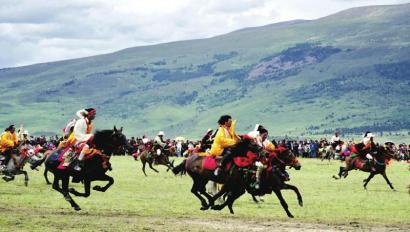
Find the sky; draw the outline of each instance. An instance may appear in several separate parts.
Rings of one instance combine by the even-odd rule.
[[[0,0],[0,68],[20,66],[108,53],[131,47],[156,44],[173,41],[202,38],[206,38],[244,28],[297,19],[314,19],[326,16],[353,7],[372,5],[382,5],[408,3],[410,0],[275,0],[125,0]]]

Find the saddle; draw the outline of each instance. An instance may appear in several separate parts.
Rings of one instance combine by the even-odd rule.
[[[254,153],[249,151],[246,157],[238,156],[240,157],[235,157],[233,158],[233,162],[229,162],[226,166],[226,170],[228,170],[231,168],[232,164],[234,164],[238,167],[243,168],[249,167],[255,163],[257,157]],[[203,159],[202,167],[203,165],[203,169],[210,170],[215,170],[219,165],[222,159],[222,157],[207,156]]]

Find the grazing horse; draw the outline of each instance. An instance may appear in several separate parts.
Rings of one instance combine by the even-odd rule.
[[[52,187],[63,195],[66,201],[68,201],[75,210],[81,210],[77,203],[73,200],[69,193],[71,193],[77,196],[89,197],[90,193],[91,182],[97,180],[109,182],[105,187],[95,186],[93,190],[104,192],[114,183],[114,179],[104,173],[111,168],[110,167],[109,159],[114,150],[121,146],[129,146],[125,136],[122,133],[122,128],[118,131],[115,126],[113,130],[107,130],[97,131],[94,136],[93,142],[98,153],[85,158],[84,163],[84,167],[81,172],[74,171],[71,167],[64,169],[59,169],[58,167],[61,162],[58,158],[62,152],[61,149],[56,150],[45,159],[45,164],[49,171],[54,174],[54,179]],[[74,189],[69,187],[69,179],[71,176],[84,182],[84,193],[79,193]],[[61,179],[62,187],[59,183]]]
[[[149,167],[153,170],[158,173],[158,170],[157,170],[152,166],[153,164],[158,165],[163,165],[167,167],[167,171],[168,171],[173,168],[173,162],[175,161],[170,162],[169,157],[170,156],[174,156],[176,153],[175,147],[171,146],[171,147],[164,149],[162,149],[160,155],[157,155],[153,153],[155,152],[153,149],[147,150],[142,151],[139,157],[142,163],[142,170],[145,176],[147,176],[145,170],[146,163],[148,163]],[[148,154],[151,153],[151,155]]]
[[[373,145],[371,146],[375,146],[374,157],[374,165],[363,165],[363,162],[359,156],[353,157],[347,157],[345,161],[346,167],[340,167],[338,175],[333,176],[334,179],[339,179],[343,176],[345,179],[347,176],[349,171],[358,169],[359,170],[370,173],[369,177],[363,180],[364,184],[363,186],[367,191],[367,185],[372,178],[377,174],[381,174],[387,183],[393,191],[396,191],[386,175],[386,165],[393,157],[392,151],[389,150],[382,146]]]
[[[286,166],[294,167],[296,170],[300,170],[301,166],[298,160],[290,150],[286,149],[280,149],[275,153],[271,153],[274,155],[269,159],[272,166],[262,171],[260,188],[256,189],[252,187],[252,180],[251,175],[244,173],[239,169],[236,173],[231,175],[225,183],[220,192],[214,195],[211,202],[223,195],[227,194],[228,198],[223,204],[210,206],[214,210],[221,210],[227,206],[232,214],[234,213],[233,208],[233,202],[246,192],[245,190],[253,196],[262,196],[274,192],[278,198],[288,217],[292,218],[294,217],[288,209],[288,205],[283,197],[281,190],[293,190],[296,194],[300,206],[303,206],[303,202],[302,197],[297,187],[284,182],[287,180],[283,178],[279,170],[284,170]]]

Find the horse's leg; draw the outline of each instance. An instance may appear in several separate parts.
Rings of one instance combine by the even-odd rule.
[[[45,167],[44,174],[45,179],[47,184],[50,185],[51,183],[48,178],[47,173],[48,173],[48,169],[49,168]]]
[[[207,209],[212,206],[214,205],[214,201],[212,196],[211,195],[207,193],[206,188],[207,181],[201,181],[203,182],[199,185],[202,186],[199,190],[200,194],[204,195],[207,199],[209,203],[206,207],[204,207],[204,209],[206,208]]]
[[[387,183],[393,191],[396,191],[393,186],[391,182],[389,180],[387,176],[385,171],[384,170],[381,174]]]
[[[146,162],[145,158],[144,161],[141,157],[142,166],[142,170],[145,176],[147,176],[145,170]]]
[[[104,181],[108,181],[108,182],[104,187],[98,186],[99,185],[93,187],[93,190],[97,191],[104,192],[112,185],[114,184],[114,179],[111,177],[105,174],[103,174],[105,175],[100,178],[97,180]]]
[[[255,203],[259,203],[260,202],[256,199],[255,195],[252,194],[252,198]]]
[[[54,178],[52,188],[57,191],[61,193],[62,194],[63,194],[62,190],[59,185],[59,182],[60,178],[55,174],[54,173]]]
[[[233,204],[236,199],[237,199],[245,193],[245,189],[241,188],[239,191],[235,191],[232,197],[230,198],[232,199],[228,199],[228,207],[230,211],[231,214],[234,214],[233,208]]]
[[[369,176],[367,176],[369,177],[363,180],[364,184],[363,186],[366,191],[367,189],[367,185],[371,179],[375,176],[375,173],[371,172]]]
[[[88,179],[84,179],[84,183],[83,181],[84,187],[84,193],[81,193],[77,191],[73,188],[69,188],[69,192],[75,195],[76,196],[85,197],[89,197],[90,195],[90,185],[91,181]]]
[[[288,208],[288,205],[283,197],[281,192],[280,189],[274,188],[273,190],[278,198],[282,206],[286,212],[288,217],[292,218],[294,217],[291,213]]]
[[[148,162],[149,167],[153,170],[158,173],[159,171],[154,168],[153,169],[152,162]]]
[[[231,192],[228,184],[224,184],[226,185],[223,185],[220,191],[213,196],[213,200],[215,201],[216,200],[222,196],[226,197],[227,195],[227,200],[225,200],[222,204],[218,205],[215,205],[211,207],[214,210],[221,210],[228,204],[228,200],[231,196],[232,194],[232,190]]]
[[[191,193],[192,193],[201,201],[201,205],[202,205],[200,209],[203,210],[205,210],[209,208],[209,207],[206,201],[199,193],[199,189],[201,188],[203,188],[199,185],[203,182],[197,178],[193,178],[193,185],[191,189]]]
[[[336,180],[341,178],[343,173],[344,167],[340,167],[339,170],[339,172],[336,177],[336,175],[333,175],[333,178],[336,179]]]
[[[288,184],[285,183],[283,189],[288,189],[292,190],[296,193],[299,205],[302,207],[303,207],[303,200],[301,195],[297,187],[292,185]]]
[[[29,179],[27,171],[23,170],[19,171],[23,174],[24,174],[24,183],[27,188],[28,184]]]
[[[69,190],[69,176],[67,175],[65,175],[61,178],[62,182],[62,192],[64,196],[65,200],[69,202],[73,208],[77,211],[81,210],[81,209],[72,198],[70,195]]]

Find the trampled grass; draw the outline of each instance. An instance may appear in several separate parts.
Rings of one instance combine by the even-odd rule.
[[[284,191],[284,195],[295,218],[288,220],[275,195],[267,195],[263,203],[255,204],[249,195],[242,196],[234,205],[235,214],[231,215],[227,209],[220,212],[212,211],[199,211],[200,203],[190,191],[192,180],[187,176],[174,176],[169,172],[165,172],[165,168],[159,167],[160,174],[147,170],[148,177],[143,176],[140,162],[136,162],[130,157],[113,157],[112,162],[114,170],[109,174],[115,178],[115,184],[105,193],[93,191],[89,198],[74,198],[82,208],[81,212],[74,212],[62,196],[45,183],[42,172],[29,171],[30,179],[29,186],[25,188],[22,176],[18,176],[15,181],[10,183],[0,182],[0,231],[53,231],[65,229],[77,231],[108,231],[153,230],[172,231],[191,230],[195,231],[226,230],[256,230],[289,229],[286,225],[291,224],[291,229],[315,230],[324,225],[331,226],[323,229],[342,229],[353,225],[370,226],[380,226],[388,228],[410,229],[410,198],[407,187],[410,183],[410,177],[407,164],[395,162],[388,168],[388,176],[398,192],[391,191],[381,176],[377,176],[369,183],[367,192],[362,187],[362,180],[367,177],[366,173],[353,170],[346,179],[336,181],[331,178],[341,164],[337,161],[330,162],[310,159],[301,159],[302,167],[301,171],[289,170],[292,178],[290,183],[296,185],[301,191],[304,201],[304,207],[298,207],[294,192]],[[82,190],[81,185],[75,184],[76,190]]]

